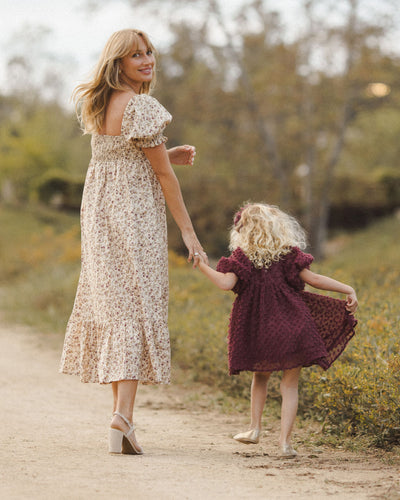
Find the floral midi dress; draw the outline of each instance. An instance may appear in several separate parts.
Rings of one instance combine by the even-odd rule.
[[[86,177],[81,206],[81,271],[73,310],[67,326],[60,368],[61,373],[79,375],[82,382],[108,383],[121,380],[138,380],[144,383],[170,383],[170,345],[168,327],[168,263],[165,201],[160,184],[142,149],[156,146],[166,142],[162,132],[172,117],[153,97],[141,93],[130,100],[124,110],[120,136],[92,135],[92,156]]]

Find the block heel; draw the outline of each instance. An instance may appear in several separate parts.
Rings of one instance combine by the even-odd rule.
[[[114,428],[110,428],[109,431],[109,453],[118,453],[118,454],[122,453],[122,445],[124,434],[123,432],[119,430]]]

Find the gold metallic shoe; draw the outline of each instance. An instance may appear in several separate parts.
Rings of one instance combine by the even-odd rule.
[[[237,434],[233,437],[235,440],[245,444],[257,444],[259,441],[260,430],[256,429],[251,429],[251,430]]]
[[[298,455],[297,451],[293,448],[291,444],[286,444],[281,447],[281,456],[284,457],[289,458],[293,458],[297,456]]]

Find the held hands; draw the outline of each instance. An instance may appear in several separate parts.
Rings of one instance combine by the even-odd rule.
[[[179,165],[188,165],[193,166],[194,160],[196,153],[195,147],[190,145],[182,145],[168,149],[168,153],[169,159],[172,164]]]
[[[188,233],[182,233],[182,237],[185,244],[189,252],[188,258],[188,262],[193,261],[193,268],[197,267],[201,261],[202,261],[208,264],[208,258],[201,245],[197,238],[196,234],[193,231]]]
[[[346,310],[350,312],[350,313],[354,313],[356,310],[358,306],[358,302],[356,294],[354,290],[351,293],[347,294]]]
[[[195,259],[194,260],[193,265],[193,269],[197,268],[201,269],[201,264],[205,264],[209,267],[209,263],[207,255],[203,250],[203,252],[199,252],[199,255],[194,254]]]

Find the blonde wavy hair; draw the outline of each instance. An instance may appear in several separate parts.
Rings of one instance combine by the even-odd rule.
[[[281,257],[289,253],[295,245],[304,250],[307,245],[305,232],[296,219],[280,210],[277,206],[259,203],[248,203],[235,214],[235,221],[230,233],[230,250],[233,251],[239,246],[256,268],[260,269],[265,267],[269,267],[274,261],[278,261]]]
[[[109,38],[101,54],[90,80],[77,86],[73,92],[72,97],[77,115],[84,133],[98,133],[101,129],[104,120],[106,108],[112,90],[126,90],[126,86],[121,78],[120,67],[120,60],[132,51],[138,48],[140,38],[144,41],[148,50],[151,50],[155,55],[155,50],[148,37],[144,32],[134,29],[125,29],[116,32]],[[139,93],[149,94],[155,85],[155,66],[154,69],[154,76],[151,82],[143,82]]]

